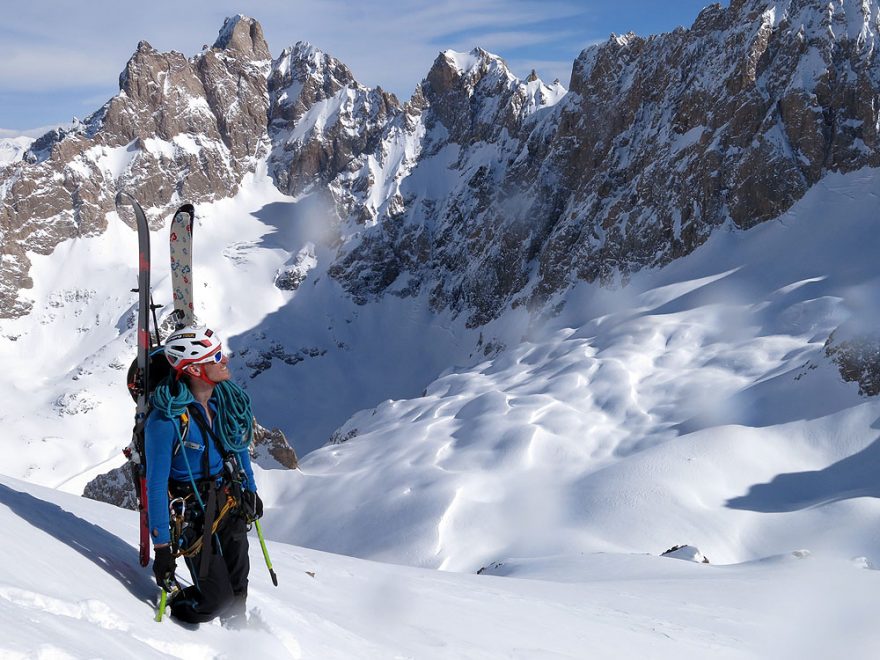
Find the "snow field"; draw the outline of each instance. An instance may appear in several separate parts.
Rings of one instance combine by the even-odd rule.
[[[421,398],[388,401],[354,415],[338,432],[349,441],[315,451],[301,461],[302,474],[264,473],[283,520],[274,526],[273,537],[301,545],[383,561],[469,572],[500,559],[604,551],[658,553],[679,542],[695,544],[716,563],[736,563],[805,547],[839,557],[878,556],[876,491],[860,458],[874,461],[878,402],[858,398],[855,384],[845,383],[824,353],[824,341],[838,325],[862,314],[866,301],[877,300],[872,246],[877,244],[876,219],[861,192],[875,185],[875,172],[830,177],[779,221],[745,233],[721,233],[694,254],[661,270],[637,274],[625,288],[609,292],[585,285],[573,292],[562,314],[539,325],[534,319],[524,341],[475,366],[457,368],[431,383]]]
[[[148,570],[138,566],[136,550],[127,540],[136,538],[137,514],[4,477],[0,479],[0,521],[7,532],[0,572],[0,652],[5,657],[153,657],[212,658],[239,654],[278,658],[531,658],[710,657],[717,658],[818,657],[826,651],[867,659],[877,650],[877,639],[864,633],[877,600],[879,574],[854,563],[788,555],[737,566],[719,567],[644,555],[605,554],[510,561],[489,570],[490,575],[466,575],[381,564],[275,543],[268,544],[280,587],[272,587],[255,538],[251,538],[251,577],[246,628],[230,630],[215,622],[197,628],[153,620],[156,589]]]
[[[875,657],[877,648],[865,612],[876,611],[873,565],[880,563],[877,421],[880,403],[860,396],[824,354],[832,330],[849,337],[876,326],[880,286],[876,275],[878,171],[867,170],[848,175],[830,175],[781,218],[747,232],[721,231],[693,255],[609,290],[583,284],[566,294],[556,315],[528,317],[521,308],[476,331],[463,328],[464,320],[428,313],[425,298],[395,298],[357,307],[325,272],[332,255],[322,237],[334,228],[320,202],[282,198],[262,172],[245,182],[238,197],[197,209],[196,300],[199,316],[213,324],[233,351],[237,379],[249,389],[260,423],[285,429],[302,457],[300,472],[257,468],[257,480],[267,508],[265,528],[280,575],[297,575],[295,596],[259,586],[261,556],[253,556],[255,625],[237,636],[217,626],[154,636],[147,603],[155,594],[147,572],[134,565],[135,517],[6,479],[12,477],[78,494],[93,475],[118,465],[131,428],[131,402],[121,385],[134,352],[132,331],[135,233],[113,217],[106,235],[66,242],[50,258],[34,255],[34,315],[0,323],[0,356],[12,377],[0,381],[0,418],[10,447],[3,469],[11,539],[0,566],[0,603],[9,654],[89,657],[135,636],[140,653],[214,657],[220,649],[255,648],[272,657],[552,657],[620,657],[620,648],[633,657],[829,657]],[[164,232],[154,235],[154,297],[170,310]],[[270,286],[275,273],[299,261],[306,249],[308,277],[295,293]],[[680,542],[696,546],[713,562],[710,567],[655,557]],[[483,568],[506,579],[466,575]],[[343,443],[322,447],[334,430]],[[812,554],[799,562],[790,554],[802,548]],[[318,551],[387,562],[380,565]],[[44,502],[62,503],[73,519]]]

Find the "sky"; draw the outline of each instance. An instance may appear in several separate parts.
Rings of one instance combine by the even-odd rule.
[[[0,31],[0,137],[11,137],[90,115],[118,91],[118,76],[141,39],[162,51],[176,50],[190,57],[214,42],[225,17],[241,12],[260,20],[273,57],[297,41],[306,41],[346,63],[361,83],[371,87],[379,85],[406,101],[439,52],[448,49],[467,51],[478,46],[503,57],[516,75],[524,78],[534,68],[546,83],[558,78],[567,86],[573,60],[586,47],[606,40],[611,33],[633,32],[645,36],[689,26],[709,0],[676,0],[672,3],[643,0],[365,0],[356,4],[341,0],[264,0],[258,3],[235,3],[224,0],[152,0],[143,4],[92,0],[86,4],[64,1],[34,0],[24,3],[0,0],[0,6],[7,5]]]

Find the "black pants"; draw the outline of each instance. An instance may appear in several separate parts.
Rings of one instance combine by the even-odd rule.
[[[171,614],[181,620],[190,623],[206,622],[232,609],[243,610],[247,592],[249,565],[247,531],[246,523],[237,509],[233,509],[222,519],[212,540],[211,554],[200,553],[186,560],[194,584],[184,589],[171,603]],[[199,578],[203,561],[209,562],[205,577]]]

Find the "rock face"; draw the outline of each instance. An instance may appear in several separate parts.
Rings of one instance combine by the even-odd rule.
[[[386,292],[401,296],[414,295],[427,287],[435,310],[450,306],[455,312],[467,311],[477,324],[501,310],[508,299],[528,283],[528,263],[536,257],[541,221],[538,217],[519,218],[512,211],[528,203],[519,184],[513,184],[513,171],[521,156],[526,135],[543,129],[541,119],[549,117],[549,109],[566,94],[560,84],[549,87],[538,80],[523,82],[515,78],[500,59],[478,48],[467,54],[442,52],[404,110],[388,127],[380,149],[351,163],[352,175],[330,184],[344,211],[353,207],[348,216],[369,225],[345,246],[331,272],[359,302]],[[382,171],[385,194],[378,196],[371,178],[376,170]]]
[[[2,264],[0,268],[0,314],[6,317],[24,315],[31,305],[18,291],[29,287],[27,250],[47,255],[65,238],[98,234],[106,228],[106,214],[114,210],[115,192],[123,188],[135,195],[157,223],[181,198],[197,202],[222,198],[235,193],[243,175],[251,169],[268,148],[266,117],[268,104],[267,77],[271,58],[258,22],[239,16],[227,19],[214,46],[189,59],[178,53],[159,53],[146,42],[141,42],[120,76],[120,93],[87,119],[67,130],[51,132],[34,142],[22,162],[0,167],[0,230],[2,234]]]
[[[348,171],[352,161],[363,154],[373,152],[387,123],[401,113],[401,106],[394,95],[385,93],[380,88],[370,90],[357,83],[351,72],[344,64],[306,43],[301,42],[285,50],[273,64],[268,83],[270,92],[269,129],[273,144],[270,169],[280,190],[294,195],[311,187],[329,182]]]
[[[844,381],[858,383],[859,389],[859,394],[866,396],[877,396],[880,392],[880,337],[876,334],[865,334],[840,340],[834,332],[825,344],[826,355],[836,363]]]
[[[87,483],[84,489],[83,496],[87,498],[111,504],[130,510],[137,510],[137,501],[130,468],[128,462],[122,466],[99,476]]]
[[[243,174],[264,158],[279,190],[300,198],[314,193],[330,200],[336,215],[328,220],[327,243],[338,251],[328,271],[359,304],[384,295],[409,296],[428,292],[432,307],[466,315],[470,325],[484,324],[510,306],[542,307],[577,280],[615,282],[642,268],[662,265],[697,248],[719,225],[746,228],[781,214],[826,173],[880,165],[880,71],[877,59],[879,0],[732,0],[729,7],[707,6],[690,27],[654,37],[616,36],[583,52],[574,62],[569,91],[531,75],[519,81],[500,59],[478,48],[468,53],[442,52],[406,104],[384,91],[361,86],[343,63],[301,42],[271,61],[259,24],[242,16],[227,20],[214,47],[188,59],[177,53],[159,53],[142,42],[120,78],[120,94],[80,125],[36,140],[25,161],[0,168],[2,248],[1,315],[12,316],[27,312],[28,250],[48,254],[62,238],[102,232],[116,189],[126,187],[149,209],[154,222],[182,197],[196,202],[234,194]],[[275,286],[295,290],[311,266],[305,262],[276,275]]]
[[[378,210],[377,225],[348,247],[332,273],[359,299],[389,291],[403,295],[430,285],[434,306],[466,311],[475,325],[491,319],[510,303],[540,305],[578,279],[611,281],[644,267],[661,265],[696,248],[721,224],[749,227],[782,213],[825,173],[878,165],[878,94],[880,82],[877,59],[878,5],[876,1],[819,4],[809,1],[734,0],[727,9],[715,4],[703,10],[691,28],[647,39],[626,34],[584,51],[574,64],[569,93],[556,104],[552,90],[513,80],[499,61],[478,50],[467,56],[442,54],[405,110],[419,163],[407,173],[413,182],[421,171],[437,172],[442,162],[449,182],[434,194],[404,181]],[[340,198],[355,190],[339,179]],[[394,142],[391,128],[383,144]]]
[[[277,465],[273,466],[288,469],[298,469],[298,459],[294,449],[289,443],[283,432],[279,429],[267,429],[255,423],[253,448],[251,452],[252,459],[265,469],[271,469],[273,460]]]
[[[717,225],[731,221],[743,229],[781,214],[827,171],[850,171],[879,163],[876,102],[880,83],[874,46],[877,36],[877,2],[842,2],[823,5],[808,1],[772,2],[734,0],[726,10],[717,5],[704,9],[691,29],[642,40],[629,34],[583,53],[574,64],[569,101],[561,109],[557,133],[545,158],[559,165],[563,184],[556,189],[556,206],[562,210],[540,254],[539,295],[553,292],[572,275],[593,280],[665,263],[698,247]],[[577,139],[590,133],[587,143]]]

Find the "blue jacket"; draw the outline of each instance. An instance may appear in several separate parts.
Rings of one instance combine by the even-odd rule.
[[[145,447],[147,471],[147,503],[151,537],[154,544],[170,543],[168,485],[170,479],[183,482],[190,482],[190,469],[195,480],[223,473],[223,458],[211,437],[205,437],[195,420],[190,419],[182,451],[178,439],[181,423],[180,418],[169,418],[154,408],[147,418],[145,428]],[[248,451],[244,450],[236,454],[246,477],[245,489],[257,492]],[[208,402],[212,413],[212,431],[216,413],[216,400],[212,397]],[[203,474],[203,454],[207,447],[209,474]],[[200,408],[205,419],[208,419],[200,403],[196,402],[192,406]]]

